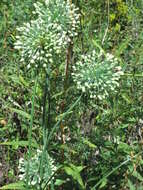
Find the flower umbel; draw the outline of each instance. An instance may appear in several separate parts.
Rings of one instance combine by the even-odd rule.
[[[90,53],[85,55],[82,55],[80,61],[77,62],[73,67],[73,71],[72,76],[73,74],[73,79],[76,83],[78,89],[85,93],[89,94],[90,98],[94,98],[102,100],[103,99],[107,97],[111,91],[116,93],[116,87],[120,86],[119,85],[119,80],[121,76],[123,73],[121,66],[119,66],[119,62],[118,61],[113,55],[108,53],[105,56],[101,53],[99,54],[94,51]]]
[[[29,163],[29,172],[28,185],[34,187],[36,184],[36,188],[40,189],[40,185],[44,186],[49,179],[53,180],[53,177],[52,177],[54,173],[57,169],[57,168],[54,164],[54,160],[51,158],[47,152],[44,155],[43,164],[44,165],[40,166],[42,156],[42,152],[41,150],[37,150],[37,152],[34,157],[32,157]],[[18,165],[19,173],[19,179],[25,181],[26,183],[26,172],[28,164],[28,161],[22,158],[20,158],[19,161],[19,167]],[[40,167],[43,167],[43,177],[41,180],[40,171]],[[51,182],[50,180],[49,184]],[[41,183],[42,181],[42,185]]]
[[[50,64],[54,62],[53,57],[60,54],[66,47],[71,38],[77,35],[76,31],[78,27],[79,21],[79,15],[77,12],[78,10],[73,3],[72,5],[69,0],[65,2],[64,0],[56,0],[48,1],[50,0],[45,0],[45,2],[43,3],[38,2],[34,4],[36,10],[32,13],[38,18],[29,22],[31,23],[26,23],[21,27],[17,29],[19,32],[19,36],[16,37],[15,49],[20,50],[21,56],[21,62],[28,62],[28,69],[35,67],[38,68],[40,67],[47,68],[49,63]]]

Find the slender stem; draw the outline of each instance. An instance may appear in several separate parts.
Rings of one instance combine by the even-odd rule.
[[[43,186],[43,190],[45,190],[47,186],[52,179],[55,175],[62,167],[60,166],[52,175],[46,183],[44,187]]]
[[[136,74],[132,73],[134,74],[130,73],[124,73],[123,76],[127,76],[136,77],[143,77],[143,74]]]
[[[82,53],[84,53],[84,35],[83,31],[84,25],[82,23],[82,19],[84,24],[84,15],[82,15],[82,13],[81,8],[79,3],[80,10],[80,14],[83,16],[80,16],[80,26],[81,40],[81,45]]]
[[[50,119],[51,105],[51,99],[50,92],[50,88],[48,88],[48,94],[47,92],[48,96],[48,117],[47,124],[49,128],[50,126]],[[49,79],[48,78],[48,80],[49,80]]]
[[[47,95],[48,87],[47,82],[48,74],[46,74],[45,81],[44,93],[43,100],[43,107],[42,120],[42,125],[45,130],[46,127],[46,109]]]
[[[44,156],[46,151],[47,137],[47,125],[49,128],[50,124],[50,106],[51,108],[50,103],[51,100],[50,95],[50,84],[49,77],[48,73],[46,73],[45,82],[44,92],[43,101],[43,113],[42,118],[43,134],[43,150],[41,160],[40,167],[40,171],[41,183],[42,185],[43,171],[43,166]],[[48,99],[48,119],[47,116],[47,97]]]
[[[30,125],[28,132],[28,140],[29,144],[28,147],[29,151],[28,156],[28,162],[26,174],[26,187],[28,190],[28,184],[29,174],[29,170],[31,155],[31,150],[32,136],[32,129],[34,117],[35,100],[36,94],[36,90],[38,78],[38,74],[36,77],[33,91],[32,102],[31,114]]]
[[[64,89],[66,92],[68,81],[69,71],[69,67],[71,64],[72,60],[73,48],[73,43],[71,38],[71,41],[68,46],[67,53],[66,57],[67,56],[66,60],[65,75],[65,80]]]
[[[104,34],[102,42],[102,46],[103,45],[108,32],[109,28],[110,18],[109,20],[110,10],[110,0],[107,0],[107,8],[108,10],[107,15],[108,13],[107,18],[108,18],[107,23],[107,27]]]
[[[113,170],[108,173],[100,180],[99,181],[94,187],[93,186],[91,190],[96,190],[96,187],[100,185],[102,182],[104,180],[112,174],[117,170],[122,167],[122,166],[127,164],[129,162],[134,158],[135,158],[141,154],[143,153],[143,151],[140,152],[131,158],[131,157],[128,158],[116,167],[114,168],[113,169]]]
[[[55,124],[50,133],[47,140],[47,145],[48,145],[53,135],[56,130],[57,126],[59,126],[59,125],[64,118],[68,115],[79,102],[81,100],[82,94],[71,107],[63,114],[62,115],[57,123]]]
[[[61,107],[61,112],[63,112],[65,108],[64,106],[66,102],[65,97],[66,97],[66,93],[68,86],[69,70],[70,70],[69,66],[70,67],[72,62],[73,46],[73,38],[70,38],[70,41],[68,45],[66,57],[65,73],[64,89],[64,95],[65,95],[64,99],[63,104]],[[61,141],[63,145],[65,143],[64,136],[65,136],[64,131],[64,126],[63,121],[61,121],[60,125],[61,137]],[[62,160],[64,160],[64,150],[65,149],[61,150]],[[72,17],[72,0],[70,0],[70,5],[71,13],[70,13]]]

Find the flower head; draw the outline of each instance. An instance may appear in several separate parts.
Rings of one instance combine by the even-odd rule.
[[[45,3],[38,2],[34,4],[35,8],[34,14],[36,15],[37,19],[30,21],[30,23],[26,23],[21,27],[17,29],[20,33],[19,36],[16,36],[15,49],[20,50],[21,56],[21,62],[28,62],[28,68],[34,67],[38,68],[40,67],[47,68],[48,64],[54,63],[53,57],[60,54],[66,47],[71,38],[77,35],[76,31],[78,27],[79,19],[79,14],[77,13],[77,9],[74,4],[71,4],[69,0],[66,2],[63,0],[56,0],[48,1],[50,0],[45,0]]]
[[[28,163],[28,161],[22,158],[19,159],[19,167],[18,165],[19,173],[19,179],[25,181],[26,181],[27,167],[28,165],[29,167],[29,175],[28,182],[29,186],[35,186],[39,188],[40,186],[41,181],[43,184],[44,185],[49,179],[53,179],[53,177],[52,177],[54,173],[57,169],[57,168],[54,163],[54,161],[49,155],[46,151],[46,153],[44,153],[43,165],[41,167],[41,160],[43,152],[41,152],[43,151],[38,149],[36,153],[31,159],[29,162],[29,166]],[[43,179],[41,179],[40,172],[39,168],[42,167],[43,167]]]
[[[121,76],[123,73],[122,69],[119,65],[118,60],[111,54],[109,54],[103,55],[103,53],[99,53],[99,54],[94,51],[90,53],[85,55],[82,55],[80,61],[77,62],[73,67],[73,74],[72,72],[73,79],[76,83],[78,89],[82,91],[84,93],[88,93],[91,99],[92,98],[96,98],[101,100],[107,97],[111,91],[114,92],[116,91],[116,87],[120,86],[119,85],[119,80]]]

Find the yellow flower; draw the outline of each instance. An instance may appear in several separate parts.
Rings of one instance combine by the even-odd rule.
[[[6,126],[7,123],[6,120],[2,119],[1,121],[0,119],[0,125],[5,126]]]

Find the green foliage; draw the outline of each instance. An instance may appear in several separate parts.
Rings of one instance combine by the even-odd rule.
[[[80,173],[83,169],[85,167],[80,166],[76,166],[72,164],[68,165],[70,166],[64,166],[64,169],[67,174],[73,177],[74,180],[78,182],[82,189],[85,189],[82,179],[80,175]]]
[[[141,190],[143,185],[143,177],[142,173],[143,161],[142,145],[143,125],[143,73],[143,59],[142,46],[143,42],[142,13],[143,4],[142,0],[130,1],[126,0],[109,0],[105,1],[89,0],[75,0],[71,1],[57,0],[50,1],[46,0],[35,1],[31,0],[16,1],[0,0],[0,30],[1,36],[0,47],[0,179],[1,189],[77,189],[137,189]],[[37,156],[36,150],[42,148],[42,152]],[[19,169],[19,158],[23,158],[22,164]],[[22,176],[23,183],[19,182],[20,172]],[[56,166],[60,167],[52,170]],[[45,72],[48,71],[48,77]]]
[[[6,185],[0,188],[1,189],[5,190],[3,189],[7,190],[5,189],[9,190],[7,189],[13,189],[11,190],[16,189],[14,190],[18,189],[25,190],[24,185],[24,183],[22,182],[16,182],[18,183],[14,183],[7,185]]]

